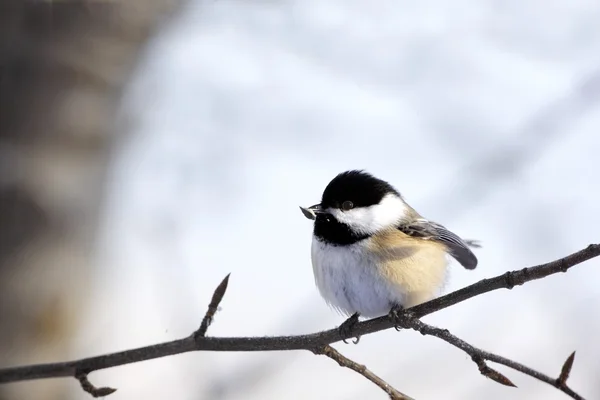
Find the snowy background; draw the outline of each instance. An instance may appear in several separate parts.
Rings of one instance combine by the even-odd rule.
[[[196,329],[217,283],[231,271],[230,287],[209,335],[268,335],[308,333],[337,326],[343,319],[325,305],[314,286],[310,260],[311,223],[303,217],[297,206],[317,203],[325,184],[341,170],[363,168],[393,183],[420,212],[465,237],[482,240],[479,268],[471,273],[454,264],[448,291],[503,272],[549,261],[600,241],[600,188],[600,4],[591,0],[521,1],[387,1],[309,0],[196,1],[187,3],[150,45],[124,100],[119,127],[130,133],[115,150],[97,255],[97,286],[89,321],[78,337],[72,357],[92,355],[180,338]],[[588,399],[600,398],[600,290],[600,261],[593,261],[570,271],[511,291],[498,291],[425,318],[480,347],[515,359],[555,377],[569,352],[578,350],[570,384]],[[217,354],[187,354],[93,373],[92,383],[120,388],[110,399],[246,400],[261,399],[386,399],[385,394],[365,379],[327,359],[304,352]],[[334,346],[416,399],[565,399],[557,390],[518,373],[499,367],[519,388],[506,388],[482,377],[466,354],[434,338],[408,332],[388,331],[363,337],[359,345]],[[89,397],[73,384],[75,398]]]

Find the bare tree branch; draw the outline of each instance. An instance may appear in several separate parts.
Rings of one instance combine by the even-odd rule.
[[[415,400],[399,391],[371,371],[364,365],[357,363],[350,359],[344,356],[335,349],[329,345],[322,345],[313,350],[313,353],[327,356],[335,361],[342,367],[348,368],[358,373],[376,385],[389,395],[391,400]]]
[[[292,336],[258,337],[206,337],[201,334],[204,324],[207,328],[227,286],[227,277],[216,290],[222,290],[222,294],[214,294],[206,317],[206,323],[201,325],[199,330],[186,338],[144,347],[72,361],[0,369],[0,384],[27,380],[62,377],[74,377],[88,384],[87,374],[97,370],[194,351],[255,351],[314,350],[351,337],[340,335],[338,328],[312,334]],[[550,384],[575,399],[583,399],[565,385],[572,363],[571,357],[566,361],[559,378],[553,379],[510,360],[480,350],[440,329],[422,323],[418,318],[439,311],[476,296],[499,289],[508,289],[561,272],[566,272],[574,266],[596,257],[600,256],[600,244],[592,244],[586,248],[563,258],[544,264],[505,273],[495,277],[483,280],[464,288],[430,301],[408,309],[407,314],[415,324],[426,329],[439,329],[443,334],[441,338],[458,347],[469,354],[475,354],[474,359],[483,375],[504,384],[513,384],[508,379],[485,364],[485,360],[503,364]],[[358,323],[350,336],[369,334],[394,327],[396,322],[385,316]],[[94,386],[87,386],[94,395]]]
[[[569,373],[565,373],[564,379],[561,379],[565,370],[570,370],[574,357],[574,352],[566,361],[560,378],[556,379],[550,377],[512,360],[503,357],[480,349],[470,344],[450,333],[447,329],[443,329],[424,323],[408,313],[398,316],[397,322],[400,327],[412,329],[417,331],[424,335],[428,335],[436,337],[462,350],[469,355],[478,366],[481,374],[503,385],[516,387],[510,380],[500,373],[487,366],[486,360],[501,364],[546,383],[558,389],[572,398],[578,400],[584,400],[581,396],[576,393],[565,384]]]
[[[205,315],[202,320],[200,327],[191,335],[196,339],[205,336],[208,329],[214,319],[220,303],[222,300],[226,292],[230,275],[229,273],[217,287],[214,292]],[[113,393],[118,389],[107,387],[96,388],[88,379],[88,374],[94,370],[79,368],[75,374],[75,378],[79,381],[82,388],[85,392],[90,393],[94,398],[103,397]]]

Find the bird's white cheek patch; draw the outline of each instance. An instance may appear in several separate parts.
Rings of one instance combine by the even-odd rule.
[[[345,211],[337,209],[327,209],[338,221],[346,224],[358,232],[365,234],[373,234],[399,222],[407,215],[407,208],[404,202],[399,198],[393,195],[386,195],[379,204],[367,207],[356,208],[351,210]]]

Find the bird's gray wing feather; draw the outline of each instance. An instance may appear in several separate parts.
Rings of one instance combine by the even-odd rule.
[[[398,229],[410,236],[437,241],[447,246],[450,254],[466,269],[475,269],[477,265],[478,261],[476,257],[469,247],[480,247],[478,242],[471,240],[464,240],[457,235],[438,223],[424,219],[418,219],[410,223],[399,226]]]

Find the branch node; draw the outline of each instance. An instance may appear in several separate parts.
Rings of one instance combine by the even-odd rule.
[[[514,275],[512,271],[510,271],[505,273],[505,278],[506,288],[510,290],[512,290],[516,285],[515,279]]]
[[[573,365],[576,352],[574,350],[570,355],[565,361],[561,369],[561,371],[558,379],[557,380],[557,384],[562,387],[567,387],[566,383],[569,377]]]
[[[88,393],[92,395],[94,398],[107,396],[115,392],[118,389],[107,387],[103,387],[97,388],[89,381],[87,372],[79,372],[75,374],[75,377],[79,382],[83,390]]]
[[[496,382],[505,386],[514,387],[518,387],[504,375],[497,371],[489,367],[485,361],[482,357],[478,355],[473,355],[472,359],[477,365],[481,374],[486,377]]]
[[[218,310],[219,305],[223,298],[227,289],[230,274],[228,274],[217,287],[214,292],[209,305],[206,313],[203,319],[199,328],[194,332],[193,336],[195,340],[205,336],[208,328],[212,323],[215,315]]]
[[[309,350],[316,355],[325,355],[325,353],[328,347],[331,347],[328,345],[319,345]]]

